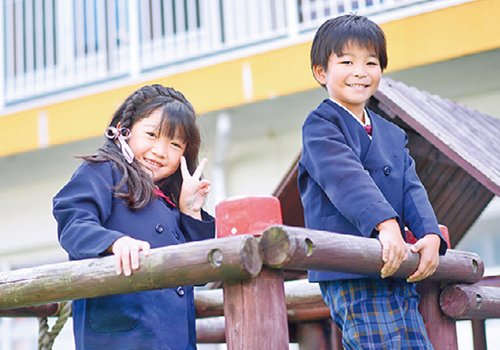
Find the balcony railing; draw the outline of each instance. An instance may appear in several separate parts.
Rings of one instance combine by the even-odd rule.
[[[401,12],[400,17],[408,16],[409,11],[420,12],[439,7],[446,7],[466,0],[227,0],[3,0],[0,10],[0,111],[5,107],[59,92],[71,90],[112,80],[136,78],[142,73],[169,66],[271,41],[295,39],[304,34],[310,34],[325,19],[346,12],[353,12],[366,15],[376,15]]]

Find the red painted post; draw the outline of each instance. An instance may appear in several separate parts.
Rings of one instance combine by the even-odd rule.
[[[224,313],[226,321],[225,333],[228,350],[260,349],[289,350],[289,337],[284,286],[283,271],[264,267],[259,276],[250,280],[231,282],[225,282],[223,286],[224,300]],[[247,234],[260,235],[268,226],[282,223],[280,203],[275,197],[248,197],[229,199],[218,204],[215,211],[216,215],[217,238],[240,234]]]

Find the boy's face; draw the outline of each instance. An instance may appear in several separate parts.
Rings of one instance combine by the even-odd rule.
[[[318,82],[326,87],[330,97],[339,102],[350,110],[359,117],[362,118],[365,104],[378,88],[382,73],[379,60],[375,53],[367,48],[360,47],[356,45],[349,44],[344,47],[342,55],[338,56],[333,52],[330,57],[326,71],[322,66],[314,66],[313,71]]]

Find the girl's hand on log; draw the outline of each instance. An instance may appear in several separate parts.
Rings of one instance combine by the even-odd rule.
[[[139,270],[139,252],[142,251],[147,257],[150,253],[150,246],[149,242],[145,241],[137,240],[127,236],[125,236],[116,240],[111,247],[111,251],[115,256],[115,266],[116,274],[119,275],[123,272],[124,276],[130,276],[133,272],[133,270]]]
[[[391,276],[398,270],[402,262],[407,258],[408,248],[402,237],[399,225],[395,219],[389,219],[377,225],[377,229],[379,232],[378,238],[382,246],[382,259],[384,264],[380,272],[381,277],[384,278]]]
[[[203,205],[210,190],[210,181],[201,178],[202,172],[207,161],[204,157],[192,175],[190,173],[187,167],[185,157],[181,157],[181,172],[183,181],[179,201],[179,210],[183,213],[199,220],[201,220],[201,208]]]
[[[420,281],[432,275],[436,270],[439,264],[439,249],[441,242],[440,237],[436,234],[428,234],[420,239],[412,246],[410,248],[412,252],[420,254],[420,257],[418,269],[412,275],[407,278],[407,282],[411,283]]]

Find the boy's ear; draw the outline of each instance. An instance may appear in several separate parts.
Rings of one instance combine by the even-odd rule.
[[[326,73],[324,68],[320,65],[314,65],[313,68],[313,74],[315,78],[321,85],[325,85],[326,83]]]

